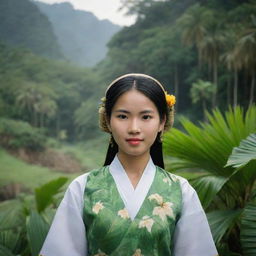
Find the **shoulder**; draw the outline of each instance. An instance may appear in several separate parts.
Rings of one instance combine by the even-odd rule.
[[[64,204],[67,204],[72,207],[73,206],[78,206],[80,209],[80,207],[82,204],[84,196],[86,186],[88,179],[88,177],[94,176],[102,170],[102,168],[97,168],[99,169],[94,169],[83,174],[77,177],[70,182],[64,196],[63,201]]]
[[[179,181],[182,193],[182,207],[183,215],[192,215],[199,212],[203,212],[203,209],[199,198],[196,191],[195,190],[189,182],[188,180],[183,177],[180,176],[175,174],[171,174],[171,176],[176,178]]]
[[[159,167],[156,168],[161,171],[164,175],[170,179],[175,182],[177,182],[181,185],[180,186],[182,192],[183,204],[185,204],[191,200],[193,199],[197,199],[197,194],[194,188],[190,185],[189,181],[185,178],[167,171]]]
[[[88,179],[88,177],[92,177],[96,176],[101,173],[102,173],[103,170],[107,168],[105,167],[106,166],[91,170],[77,177],[73,180],[71,182],[68,187],[68,190],[75,193],[83,194],[84,192],[85,187]]]
[[[167,171],[158,166],[156,166],[157,170],[158,170],[163,173],[163,174],[169,178],[173,181],[175,182],[179,182],[182,188],[184,187],[185,189],[187,186],[191,186],[190,185],[187,179],[184,178],[180,176]]]
[[[94,169],[88,172],[88,175],[89,177],[93,177],[98,176],[105,173],[109,168],[108,164],[107,166],[99,167],[101,168]]]

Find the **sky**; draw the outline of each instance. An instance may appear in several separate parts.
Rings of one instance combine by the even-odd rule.
[[[42,2],[51,4],[55,3],[68,2],[72,4],[75,10],[76,9],[83,10],[92,12],[97,18],[101,20],[103,19],[107,19],[111,21],[113,23],[123,26],[127,26],[132,25],[135,21],[135,17],[125,16],[124,13],[125,11],[120,12],[118,10],[120,6],[121,5],[120,0],[35,0]]]

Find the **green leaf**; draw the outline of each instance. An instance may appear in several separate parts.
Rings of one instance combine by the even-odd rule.
[[[2,245],[0,245],[0,256],[16,256],[13,254],[12,253],[9,249]]]
[[[221,210],[215,211],[208,213],[207,214],[208,221],[210,226],[213,237],[215,243],[218,244],[222,238],[233,226],[241,214],[242,210],[240,209],[236,209],[238,210]]]
[[[33,211],[32,211],[30,216],[28,217],[27,222],[27,234],[31,250],[32,256],[36,256],[38,255],[43,244],[49,229],[50,225],[44,221],[44,220],[37,212]]]
[[[256,254],[256,201],[253,202],[249,203],[248,203],[245,208],[242,215],[241,226],[241,230],[240,239],[244,256],[255,256]]]
[[[0,243],[3,247],[4,246],[13,252],[17,251],[21,248],[22,238],[22,234],[20,230],[8,230],[4,231],[1,231],[0,234]]]
[[[18,201],[15,201],[15,203],[10,203],[9,205],[7,201],[3,203],[2,202],[2,206],[0,210],[0,231],[4,231],[9,229],[16,228],[22,226],[25,222],[25,216],[23,212],[22,206],[20,205]]]
[[[172,162],[174,167],[175,165],[180,169],[188,169],[196,168],[204,170],[214,175],[228,177],[234,172],[234,168],[230,167],[224,167],[234,147],[238,146],[241,140],[246,138],[250,133],[254,133],[256,129],[256,106],[251,106],[245,114],[242,108],[238,107],[231,109],[223,115],[218,109],[214,110],[212,114],[207,113],[208,123],[201,123],[200,125],[196,125],[185,118],[180,119],[184,132],[174,128],[165,134],[163,144],[165,154],[174,158]]]
[[[190,180],[191,185],[195,188],[200,199],[202,205],[205,210],[210,204],[216,195],[221,189],[223,186],[228,180],[229,179],[224,177],[218,176],[205,176]]]
[[[256,133],[252,133],[254,134],[250,134],[246,139],[242,140],[239,146],[234,148],[231,155],[229,157],[226,166],[232,166],[236,168],[238,168],[244,166],[248,163],[253,160],[256,160]]]
[[[67,182],[68,178],[64,177],[60,177],[60,178],[53,180],[47,183],[40,187],[35,189],[35,194],[37,209],[39,213],[45,210],[47,206],[49,206],[52,202],[53,204],[53,198],[59,191],[62,186]]]

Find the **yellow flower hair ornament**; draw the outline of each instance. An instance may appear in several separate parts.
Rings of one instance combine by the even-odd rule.
[[[165,90],[165,95],[167,104],[169,108],[171,108],[175,105],[176,101],[176,99],[174,95],[172,95],[168,94]]]

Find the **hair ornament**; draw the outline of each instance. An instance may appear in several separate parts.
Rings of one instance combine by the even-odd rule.
[[[102,96],[101,101],[99,104],[99,112],[100,114],[104,112],[105,112],[105,105],[106,99],[107,98],[103,97]]]
[[[164,92],[164,88],[162,84],[156,79],[151,76],[145,74],[139,73],[129,73],[127,74],[122,75],[117,78],[110,84],[109,85],[106,90],[105,93],[106,94],[110,87],[118,81],[126,77],[133,76],[142,77],[147,78],[152,80],[161,87]]]
[[[109,133],[111,133],[108,126],[106,116],[106,108],[105,110],[106,97],[102,97],[101,100],[100,106],[98,111],[99,115],[99,126],[102,131]]]
[[[165,96],[168,107],[171,108],[175,105],[176,101],[176,97],[173,95],[168,94],[166,90],[165,92]]]

